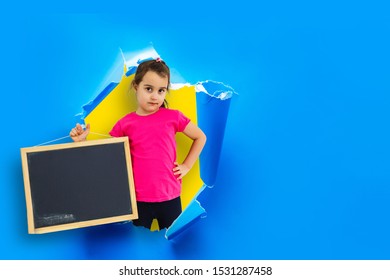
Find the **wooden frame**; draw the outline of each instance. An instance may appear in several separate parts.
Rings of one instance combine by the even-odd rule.
[[[131,220],[138,218],[129,144],[127,137],[121,137],[101,140],[94,140],[46,146],[40,146],[21,149],[22,164],[27,211],[28,229],[29,234],[52,232]]]

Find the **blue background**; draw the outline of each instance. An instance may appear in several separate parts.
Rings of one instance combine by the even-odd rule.
[[[194,3],[171,5],[166,4],[141,6],[123,2],[112,6],[80,4],[76,7],[36,7],[37,3],[11,7],[0,20],[2,40],[1,52],[2,116],[3,127],[0,163],[1,259],[390,259],[390,175],[389,121],[390,91],[390,30],[389,7],[379,2],[315,2],[293,1],[289,3],[279,1],[254,7],[244,1],[233,4]],[[67,135],[83,105],[95,97],[114,65],[121,59],[119,48],[126,52],[142,50],[151,44],[168,64],[188,82],[211,80],[223,82],[233,87],[238,93],[231,102],[217,178],[215,187],[204,192],[199,199],[209,215],[172,241],[165,240],[163,234],[133,227],[129,224],[100,226],[40,235],[28,235],[20,153],[20,148],[32,146]]]

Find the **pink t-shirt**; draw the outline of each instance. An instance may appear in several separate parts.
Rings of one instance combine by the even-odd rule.
[[[137,201],[148,202],[158,202],[170,200],[178,197],[181,193],[181,180],[177,180],[176,176],[173,173],[174,163],[176,160],[176,148],[175,133],[182,132],[191,120],[179,111],[164,108],[160,108],[157,112],[146,116],[141,116],[133,112],[127,115],[118,121],[110,132],[110,136],[117,137],[128,136],[130,146],[134,180]]]

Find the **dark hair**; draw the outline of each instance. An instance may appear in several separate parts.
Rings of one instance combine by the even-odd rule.
[[[147,72],[152,71],[159,75],[159,76],[164,78],[167,77],[168,81],[167,90],[169,90],[170,80],[170,70],[166,63],[160,59],[156,59],[152,60],[144,61],[138,65],[132,84],[133,88],[136,84],[138,86],[144,77]],[[168,107],[168,103],[165,99],[164,102],[161,107],[165,107],[164,108]]]

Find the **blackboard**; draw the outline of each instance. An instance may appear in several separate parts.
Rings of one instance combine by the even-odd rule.
[[[136,203],[133,177],[131,165],[130,149],[127,137],[95,140],[37,147],[23,148],[21,150],[23,175],[27,210],[28,233],[44,233],[131,220],[138,218]]]

